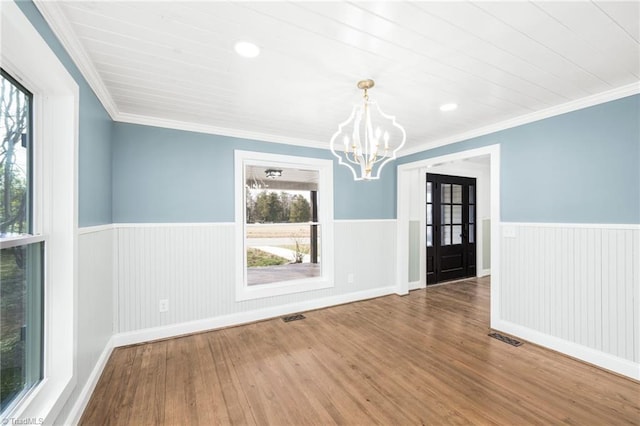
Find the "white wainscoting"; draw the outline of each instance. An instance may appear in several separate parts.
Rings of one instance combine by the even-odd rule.
[[[640,380],[640,225],[531,224],[501,223],[501,279],[499,299],[500,321],[493,327]]]
[[[115,232],[111,224],[93,227],[81,228],[78,233],[78,279],[77,302],[77,331],[76,386],[70,394],[65,405],[59,414],[55,424],[77,424],[95,387],[113,347],[112,341],[113,331],[113,253]]]
[[[321,307],[393,293],[395,289],[395,270],[392,252],[395,246],[395,220],[369,220],[365,221],[335,221],[335,287],[331,288],[287,295],[237,302],[235,298],[235,223],[189,224],[114,224],[116,235],[115,273],[114,280],[117,303],[115,346],[261,319],[282,314]],[[159,313],[159,302],[162,298],[169,301],[169,312]],[[351,284],[346,280],[350,273],[355,277]]]

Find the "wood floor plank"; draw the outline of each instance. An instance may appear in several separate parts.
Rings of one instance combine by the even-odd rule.
[[[305,313],[307,319],[286,323],[277,319],[114,350],[82,418],[81,424],[237,424],[241,425],[412,424],[485,424],[506,425],[521,424],[640,425],[640,383],[616,375],[532,344],[514,347],[489,337],[490,297],[490,279],[468,280],[411,292],[408,296],[389,296]]]
[[[195,404],[194,371],[190,362],[190,358],[189,353],[194,350],[193,347],[194,336],[179,338],[168,340],[166,370],[165,417],[165,422],[170,425],[185,424],[197,424],[198,416],[198,408]]]
[[[167,342],[159,342],[152,344],[147,344],[138,346],[138,351],[140,362],[140,374],[135,377],[135,391],[130,406],[140,408],[131,410],[131,415],[127,420],[126,424],[147,425],[155,425],[164,423],[164,407],[166,384],[166,376]]]

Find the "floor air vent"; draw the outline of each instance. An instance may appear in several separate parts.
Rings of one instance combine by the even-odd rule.
[[[298,315],[287,316],[282,318],[282,319],[284,322],[288,322],[305,319],[305,316],[301,314],[296,314]]]
[[[523,343],[507,336],[502,335],[498,333],[492,332],[494,333],[490,333],[487,335],[501,341],[517,347],[522,345]]]

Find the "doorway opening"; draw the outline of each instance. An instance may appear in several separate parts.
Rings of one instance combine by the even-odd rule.
[[[429,173],[476,178],[476,216],[474,225],[476,249],[476,277],[491,275],[490,305],[491,315],[491,324],[497,324],[500,317],[500,226],[500,146],[496,144],[487,146],[425,159],[399,165],[397,171],[397,248],[396,269],[397,279],[396,294],[403,295],[414,289],[425,288],[427,284],[426,259],[426,175]],[[470,171],[474,163],[479,163],[484,172],[478,173]]]

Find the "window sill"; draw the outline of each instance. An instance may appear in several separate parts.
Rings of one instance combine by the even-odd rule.
[[[319,290],[334,287],[334,283],[325,278],[321,278],[297,280],[247,286],[245,285],[237,289],[236,296],[236,301],[243,301],[291,294]]]
[[[17,403],[14,409],[4,414],[2,420],[3,424],[8,424],[19,423],[19,421],[32,421],[32,424],[53,423],[75,383],[71,376],[64,377],[45,378],[26,394],[23,399]]]

